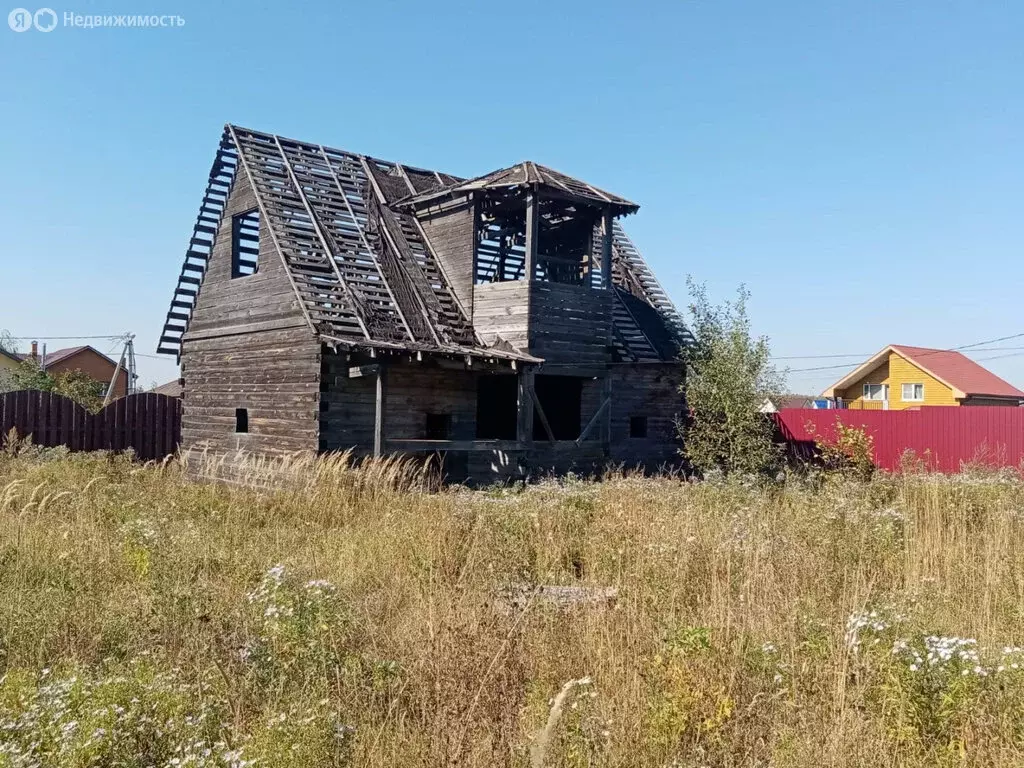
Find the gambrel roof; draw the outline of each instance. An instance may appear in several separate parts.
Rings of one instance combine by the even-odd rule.
[[[230,125],[225,127],[157,352],[179,355],[232,185],[241,172],[251,181],[260,211],[310,328],[329,344],[456,354],[539,361],[528,354],[504,347],[485,346],[477,335],[419,221],[402,202],[474,185],[541,183],[621,213],[636,211],[637,205],[540,165],[525,162],[468,183],[457,177]],[[678,312],[617,221],[614,225],[613,276],[615,284],[614,343],[620,360],[672,360],[687,336]]]

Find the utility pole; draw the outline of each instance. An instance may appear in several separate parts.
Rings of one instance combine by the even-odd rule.
[[[126,394],[134,394],[136,388],[135,381],[137,377],[135,364],[134,343],[135,334],[127,333],[122,338],[124,343],[121,354],[104,398],[103,406],[105,407],[111,400],[120,375],[121,371],[126,368],[128,379]]]

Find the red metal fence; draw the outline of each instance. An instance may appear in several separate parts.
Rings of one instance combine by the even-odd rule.
[[[114,401],[96,414],[91,414],[69,398],[57,394],[31,390],[21,390],[0,395],[0,441],[14,428],[20,438],[30,436],[34,444],[49,447],[63,445],[73,451],[106,450],[122,451],[131,448],[141,460],[160,459],[176,451],[180,441],[181,409],[180,399],[153,393],[134,394]]]
[[[911,451],[931,470],[949,473],[960,471],[963,464],[973,462],[1002,467],[1020,467],[1024,458],[1024,407],[936,407],[899,411],[785,409],[773,415],[782,437],[795,449],[807,451],[818,437],[828,442],[835,438],[837,421],[848,427],[860,428],[873,437],[875,465],[891,471],[899,471],[906,451]]]

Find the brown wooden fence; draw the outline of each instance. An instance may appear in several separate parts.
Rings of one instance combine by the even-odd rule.
[[[180,399],[153,393],[134,394],[114,401],[98,413],[91,414],[69,398],[57,394],[31,390],[21,390],[0,395],[0,440],[4,439],[13,427],[21,438],[30,436],[34,444],[49,447],[62,445],[73,451],[108,450],[121,451],[131,448],[141,460],[160,459],[176,451],[180,441],[181,409]]]

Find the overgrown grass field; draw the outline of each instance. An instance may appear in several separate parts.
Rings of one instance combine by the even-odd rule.
[[[491,491],[422,489],[413,470],[392,462],[353,471],[344,459],[294,462],[275,490],[188,482],[176,465],[142,467],[119,457],[0,457],[0,766],[830,766],[1021,765],[1024,759],[1024,561],[1024,485],[1012,478],[988,476],[798,481],[766,488],[615,476],[598,483],[567,481]],[[618,595],[569,606],[551,601],[537,585],[615,587]]]

